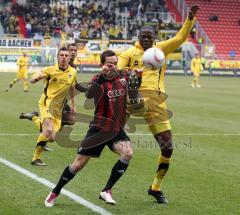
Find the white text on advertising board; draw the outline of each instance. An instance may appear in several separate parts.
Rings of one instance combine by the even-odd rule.
[[[0,46],[3,47],[32,47],[33,43],[31,39],[20,39],[14,38],[16,39],[0,39]]]

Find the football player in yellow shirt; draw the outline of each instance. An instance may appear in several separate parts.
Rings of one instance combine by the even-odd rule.
[[[57,57],[59,62],[56,65],[44,68],[44,69],[35,75],[31,78],[31,83],[35,83],[38,81],[43,79],[45,82],[45,86],[39,102],[40,116],[42,128],[42,132],[39,136],[37,140],[37,145],[35,149],[31,164],[39,166],[45,166],[46,164],[40,160],[43,149],[47,142],[53,142],[55,138],[55,133],[59,130],[61,126],[62,110],[68,94],[70,94],[71,100],[71,113],[75,113],[74,106],[74,98],[73,100],[74,89],[76,82],[76,70],[69,65],[70,58],[70,54],[68,48],[64,47],[59,49]]]
[[[41,121],[39,115],[39,113],[34,111],[35,112],[29,113],[21,113],[19,117],[21,119],[27,119],[33,122],[41,133]],[[76,66],[74,63],[75,59],[77,55],[77,46],[75,43],[71,43],[67,45],[67,47],[70,53],[70,60],[69,65],[74,68],[76,68]],[[73,122],[69,122],[67,117],[69,114],[70,109],[69,105],[64,105],[62,117],[62,126],[65,124],[73,124]],[[86,90],[87,89],[78,83],[75,85],[75,89],[81,92],[85,92]],[[46,151],[53,151],[51,148],[46,145],[42,148]]]
[[[118,67],[121,69],[128,66],[129,68],[143,69],[142,79],[142,83],[140,87],[140,91],[144,99],[146,111],[144,117],[152,133],[159,145],[161,150],[161,153],[159,157],[157,171],[153,182],[148,191],[148,194],[154,196],[158,203],[168,203],[161,189],[162,181],[168,170],[170,161],[173,151],[172,135],[167,108],[164,100],[166,100],[164,85],[164,78],[166,69],[166,65],[165,63],[159,71],[152,71],[145,68],[142,62],[142,58],[144,51],[153,46],[159,48],[164,52],[165,56],[172,52],[187,40],[189,33],[190,33],[195,21],[195,17],[199,7],[198,5],[193,5],[190,10],[188,17],[179,32],[171,39],[154,44],[155,36],[155,32],[153,28],[149,26],[142,27],[139,34],[139,42],[136,42],[134,46],[126,50],[119,56]]]
[[[28,58],[26,52],[22,52],[22,56],[19,57],[17,61],[17,65],[19,66],[17,73],[16,78],[10,83],[9,88],[12,88],[15,83],[21,80],[23,80],[24,88],[24,92],[28,92],[28,79],[27,81],[28,77]],[[5,90],[8,91],[8,89]]]
[[[198,53],[196,53],[194,58],[192,59],[191,64],[191,70],[193,74],[193,78],[191,86],[194,88],[196,87],[199,88],[201,87],[199,83],[199,78],[200,74],[203,70],[203,68],[201,58],[200,58]]]

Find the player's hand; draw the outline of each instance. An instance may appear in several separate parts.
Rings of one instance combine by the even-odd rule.
[[[200,8],[200,6],[195,4],[191,7],[191,8],[189,12],[188,18],[191,20],[196,16],[197,12]]]
[[[115,79],[117,76],[117,70],[116,65],[108,63],[104,65],[103,65],[102,69],[102,73],[105,79],[110,80]]]

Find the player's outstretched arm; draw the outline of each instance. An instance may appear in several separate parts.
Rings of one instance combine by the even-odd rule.
[[[46,76],[46,74],[42,71],[39,72],[34,75],[33,76],[30,81],[32,84],[33,84],[39,81],[40,80],[44,79]]]
[[[179,32],[176,35],[176,36],[168,40],[162,42],[156,43],[157,47],[161,48],[166,56],[170,53],[171,53],[182,45],[187,39],[195,22],[195,18],[198,10],[200,9],[199,5],[193,5],[190,10],[187,18]]]

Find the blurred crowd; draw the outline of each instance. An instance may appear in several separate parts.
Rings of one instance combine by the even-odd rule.
[[[25,22],[26,33],[25,37],[33,37],[35,33],[42,34],[44,38],[56,37],[60,37],[64,36],[71,37],[75,40],[89,38],[93,39],[98,38],[121,39],[129,39],[137,35],[141,26],[147,24],[155,27],[156,31],[164,29],[178,29],[180,25],[174,24],[171,20],[167,23],[161,19],[160,14],[168,11],[164,0],[117,0],[100,1],[96,0],[78,1],[79,5],[69,4],[70,5],[60,4],[57,0],[53,1],[47,0],[30,0],[25,6],[9,1],[3,1],[5,6],[3,8],[0,12],[1,22],[4,29],[4,33],[11,34],[18,34],[20,29],[18,16],[22,16]]]

